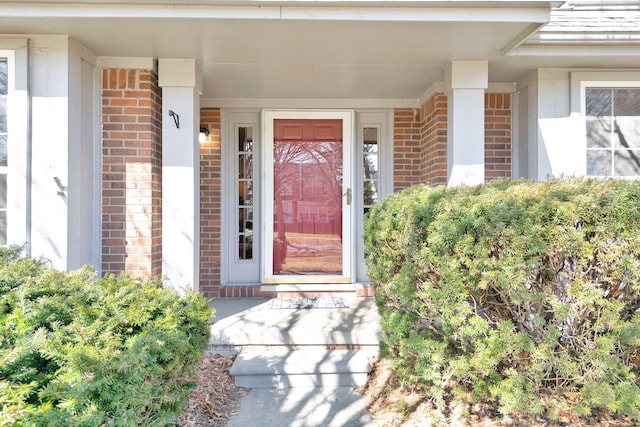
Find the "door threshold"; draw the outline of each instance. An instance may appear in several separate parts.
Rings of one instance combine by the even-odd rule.
[[[268,292],[285,293],[296,292],[304,293],[313,292],[354,292],[358,285],[354,283],[344,284],[335,283],[327,284],[305,284],[299,283],[297,284],[265,284],[261,285],[260,290],[262,292]]]
[[[261,294],[270,294],[279,297],[329,297],[333,296],[356,297],[373,297],[373,290],[368,283],[357,282],[359,283],[339,284],[334,283],[324,284],[262,284],[260,287]]]

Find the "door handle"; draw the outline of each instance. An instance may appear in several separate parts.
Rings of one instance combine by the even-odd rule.
[[[346,196],[346,201],[347,205],[350,205],[352,201],[352,192],[351,188],[347,188],[346,193],[342,195],[345,196]]]

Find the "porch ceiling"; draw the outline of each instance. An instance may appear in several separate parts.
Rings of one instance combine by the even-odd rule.
[[[0,32],[7,34],[58,34],[71,36],[99,56],[174,58],[195,58],[202,65],[204,78],[204,98],[223,99],[418,99],[433,82],[443,81],[444,66],[452,60],[488,59],[490,64],[489,76],[490,82],[514,82],[525,73],[539,65],[535,58],[504,56],[501,52],[546,20],[551,2],[535,1],[439,1],[403,1],[399,2],[361,1],[338,2],[326,1],[255,1],[227,2],[199,1],[186,6],[180,2],[154,1],[155,7],[146,6],[151,1],[117,7],[100,2],[65,4],[42,1],[37,6],[28,0],[16,4],[0,0]],[[549,57],[549,66],[571,66],[576,64]],[[336,4],[348,4],[350,8],[331,6]],[[590,63],[581,58],[580,67]],[[282,6],[295,3],[296,7]]]
[[[99,56],[174,58],[193,57],[202,65],[204,78],[204,98],[217,98],[386,99],[417,99],[434,82],[443,80],[444,65],[452,59],[501,59],[500,51],[530,25],[517,23],[380,22],[275,20],[163,19],[86,18],[82,19],[18,19],[0,18],[0,27],[5,33],[68,34]],[[493,81],[510,80],[518,73],[497,71],[490,76]]]

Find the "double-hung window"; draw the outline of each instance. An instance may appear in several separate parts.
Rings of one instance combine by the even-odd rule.
[[[592,176],[621,177],[640,177],[640,86],[624,86],[620,87],[598,86],[593,85],[584,87],[586,131],[586,145],[587,175]]]
[[[26,251],[29,252],[28,239],[28,225],[29,209],[27,192],[28,166],[27,158],[29,150],[28,143],[29,137],[28,50],[28,41],[23,39],[0,39],[0,245],[15,244],[27,244]]]
[[[7,190],[8,158],[8,112],[9,75],[8,58],[0,56],[0,245],[7,245]]]
[[[581,119],[573,124],[581,123],[580,127],[572,127],[565,143],[579,150],[580,162],[583,166],[577,168],[577,174],[596,177],[635,178],[640,177],[640,71],[576,71],[571,73],[570,101],[571,105],[571,116]]]

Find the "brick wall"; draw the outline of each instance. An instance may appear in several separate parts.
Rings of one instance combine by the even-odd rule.
[[[421,132],[421,158],[420,167],[421,171],[420,182],[427,183],[431,185],[446,185],[447,181],[447,96],[441,93],[437,93],[421,107],[421,115],[423,118]]]
[[[102,270],[104,274],[126,271],[134,277],[160,277],[162,265],[161,218],[161,177],[162,163],[161,134],[161,95],[157,83],[157,76],[151,70],[105,69],[102,73],[102,124],[103,128],[102,153],[103,157],[102,174]]]
[[[489,181],[497,179],[506,179],[511,178],[511,138],[512,134],[511,127],[511,94],[499,94],[493,93],[485,95],[485,181]]]
[[[200,277],[200,290],[208,297],[218,297],[220,289],[221,243],[221,120],[219,109],[207,109],[203,108],[200,112],[200,125],[209,129],[209,135],[204,143],[200,143]]]
[[[416,184],[420,183],[421,169],[421,126],[421,110],[408,108],[403,109],[396,109],[394,112],[394,192],[397,192]]]
[[[418,183],[426,183],[430,185],[446,185],[447,181],[447,96],[441,93],[437,93],[417,110],[411,109],[396,109],[394,113],[394,191],[398,191]],[[511,94],[492,94],[485,94],[485,181],[500,179],[507,179],[511,177]]]

